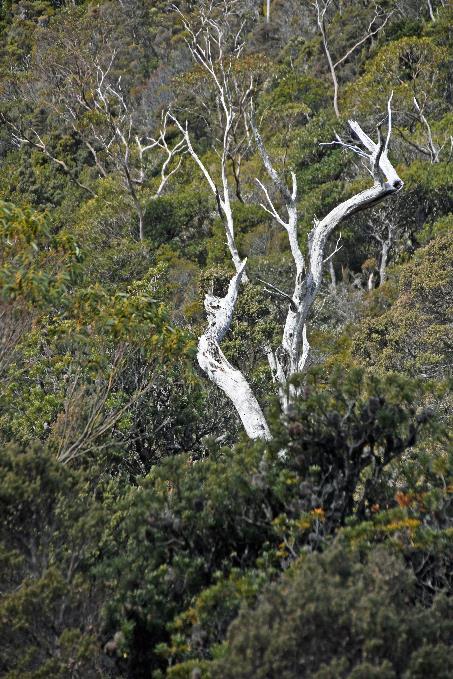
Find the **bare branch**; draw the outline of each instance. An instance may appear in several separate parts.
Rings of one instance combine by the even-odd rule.
[[[291,296],[276,286],[265,280],[259,277],[255,278],[265,285],[269,290],[267,292],[274,291],[283,298],[288,300],[293,310],[294,311],[298,311]]]
[[[96,197],[96,193],[92,189],[81,182],[75,177],[74,173],[64,161],[54,155],[49,149],[47,145],[42,138],[34,128],[31,128],[32,137],[25,132],[9,120],[2,114],[1,117],[4,122],[12,131],[12,141],[18,146],[25,144],[27,144],[35,148],[57,165],[62,168],[65,172],[75,184],[90,194],[92,197]]]
[[[328,262],[342,249],[343,245],[338,246],[341,239],[341,232],[338,238],[334,249],[332,253],[327,256],[323,261],[323,263],[327,263]]]
[[[334,63],[330,50],[327,33],[326,20],[326,14],[328,9],[332,4],[332,0],[317,0],[312,4],[315,9],[318,27],[321,35],[324,51],[325,52],[334,88],[334,110],[337,118],[340,118],[340,114],[338,102],[339,92],[339,85],[337,75],[337,68],[347,60],[361,45],[384,29],[385,26],[392,15],[393,11],[386,13],[377,6],[375,6],[375,12],[363,36],[356,41],[354,45],[350,48]],[[376,28],[372,28],[375,22],[382,19],[381,23]]]
[[[370,38],[377,34],[384,28],[391,16],[392,16],[393,12],[386,14],[383,21],[376,29],[372,30],[371,27],[375,20],[381,16],[377,11],[369,25],[366,34],[351,47],[334,65],[335,69],[340,65],[346,61],[351,54],[355,51],[365,42]]]
[[[420,119],[426,130],[427,134],[428,144],[431,160],[432,163],[437,163],[439,160],[440,149],[436,148],[433,140],[431,128],[428,121],[424,115],[418,102],[415,96],[413,100],[417,111],[419,112]]]
[[[305,369],[308,363],[310,348],[307,335],[307,320],[322,283],[323,267],[341,248],[340,242],[341,233],[331,254],[326,257],[325,252],[327,241],[333,230],[350,215],[374,205],[387,196],[400,190],[403,184],[388,158],[388,149],[392,126],[390,96],[388,104],[388,120],[387,135],[383,137],[378,128],[378,139],[377,144],[365,133],[357,122],[350,120],[350,126],[362,146],[343,142],[337,134],[333,143],[352,151],[366,162],[368,170],[374,173],[375,181],[372,187],[355,195],[338,205],[319,221],[315,219],[313,228],[308,239],[308,271],[304,278],[305,266],[296,266],[296,274],[294,291],[287,315],[281,345],[276,352],[268,351],[268,359],[274,378],[279,374],[280,386],[279,390],[282,407],[286,408],[298,391],[290,384],[286,386],[292,375]],[[288,232],[294,259],[297,265],[297,254],[300,250],[297,240],[297,207],[293,198],[298,194],[294,189],[295,179],[293,174],[293,192],[283,192],[290,219],[284,225]],[[283,221],[279,216],[266,188],[258,181],[265,194],[270,207],[267,211],[280,223]],[[272,178],[280,179],[271,164],[268,153],[261,153],[268,173]]]

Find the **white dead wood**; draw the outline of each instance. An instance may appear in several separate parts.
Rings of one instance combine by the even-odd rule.
[[[388,157],[388,148],[392,129],[391,96],[388,103],[387,135],[383,138],[379,129],[377,143],[373,142],[356,121],[349,120],[349,126],[361,145],[343,142],[339,136],[332,142],[352,151],[361,157],[374,179],[373,187],[356,194],[333,209],[320,221],[316,220],[308,238],[308,253],[305,261],[298,242],[297,181],[293,172],[291,190],[275,169],[252,117],[252,126],[258,150],[270,178],[284,206],[285,215],[276,207],[268,189],[258,180],[266,199],[264,207],[287,232],[296,272],[293,294],[288,309],[281,345],[276,351],[268,351],[269,364],[275,380],[278,384],[282,407],[287,408],[296,391],[288,383],[295,374],[304,372],[311,351],[307,337],[307,323],[312,307],[321,287],[324,265],[339,249],[338,241],[332,253],[326,257],[326,246],[330,235],[338,225],[351,215],[371,207],[402,188],[403,183]]]
[[[413,98],[415,108],[418,113],[420,121],[424,127],[426,132],[428,152],[432,163],[436,163],[439,162],[439,155],[442,149],[435,144],[433,139],[431,127],[416,97]]]
[[[330,259],[329,262],[329,273],[331,281],[330,284],[330,289],[333,294],[337,293],[336,292],[337,283],[335,270],[332,259]]]
[[[417,141],[409,137],[407,132],[399,127],[395,127],[398,133],[407,144],[429,159],[432,164],[440,162],[440,157],[447,144],[450,148],[450,152],[453,145],[453,136],[450,134],[445,134],[441,136],[442,144],[437,139],[435,142],[431,126],[425,114],[426,107],[428,100],[426,93],[421,93],[418,98],[413,96],[414,112],[407,112],[411,125],[420,125],[424,132],[425,136],[425,140]]]
[[[432,4],[430,0],[427,0],[427,2],[430,18],[433,22],[435,21],[435,17],[434,15],[433,8]]]
[[[367,225],[370,235],[378,242],[380,247],[379,268],[379,285],[383,285],[387,278],[387,268],[390,252],[395,241],[396,235],[398,230],[397,226],[391,217],[385,214],[379,214],[377,219],[372,221],[368,221]]]
[[[179,14],[187,34],[186,43],[193,59],[207,77],[215,93],[215,106],[206,112],[211,119],[217,118],[216,142],[214,150],[218,159],[218,182],[193,147],[187,123],[182,124],[176,115],[170,116],[182,134],[188,151],[199,168],[216,200],[219,213],[224,222],[227,245],[237,273],[241,267],[241,260],[236,246],[233,214],[231,199],[233,192],[230,184],[229,167],[233,173],[236,197],[242,201],[240,186],[240,172],[242,156],[249,145],[247,127],[245,123],[245,111],[253,90],[252,78],[244,84],[239,82],[234,72],[234,65],[240,58],[245,44],[242,39],[243,23],[233,31],[229,22],[237,3],[231,0],[225,7],[225,11],[219,19],[214,17],[211,5],[207,9],[201,8],[198,26],[194,27],[182,12],[175,6],[175,11]],[[243,273],[243,281],[247,282],[247,275]]]
[[[234,265],[237,272],[241,267],[241,261],[235,241],[234,221],[231,200],[230,189],[228,180],[226,162],[227,154],[223,152],[220,160],[220,164],[222,188],[218,188],[211,174],[197,152],[194,150],[186,122],[184,126],[180,123],[177,117],[172,114],[169,115],[182,134],[188,152],[200,169],[208,185],[216,200],[221,215],[224,219],[226,242]]]
[[[263,413],[247,381],[242,373],[231,365],[220,348],[220,343],[230,327],[241,281],[246,264],[245,259],[241,264],[238,271],[231,279],[227,293],[223,298],[210,295],[206,295],[204,304],[208,319],[208,327],[205,333],[199,339],[197,355],[199,365],[203,369],[214,384],[224,391],[235,407],[243,424],[245,430],[248,436],[253,439],[261,438],[270,439],[270,432]]]
[[[236,273],[231,279],[226,297],[221,298],[206,294],[204,303],[208,320],[208,329],[199,339],[197,357],[200,367],[208,376],[228,397],[234,405],[246,432],[251,439],[270,438],[270,432],[261,408],[244,375],[230,364],[220,348],[220,343],[230,327],[240,285],[247,282],[245,270],[246,260],[242,261],[236,245],[229,168],[233,171],[237,197],[241,200],[238,173],[240,169],[241,149],[249,145],[247,124],[245,110],[252,94],[253,80],[240,84],[234,74],[234,62],[238,60],[244,47],[242,39],[243,23],[236,31],[231,31],[228,12],[238,4],[231,0],[226,4],[224,13],[220,19],[215,19],[211,7],[201,8],[198,27],[194,27],[179,9],[175,8],[182,20],[187,36],[186,41],[193,59],[207,77],[214,91],[215,103],[214,111],[206,105],[208,116],[217,117],[217,131],[214,149],[218,159],[217,179],[194,148],[187,122],[182,123],[174,113],[169,116],[181,133],[186,149],[199,169],[215,199],[225,228],[226,241]],[[228,39],[230,43],[227,52],[226,47]]]
[[[326,15],[329,9],[333,5],[333,0],[316,0],[313,4],[316,14],[317,25],[321,35],[324,50],[328,63],[334,89],[334,99],[333,101],[335,113],[338,119],[340,116],[338,101],[339,95],[339,86],[337,73],[338,67],[342,65],[358,48],[368,40],[376,35],[385,27],[393,12],[387,12],[380,7],[376,2],[374,5],[374,13],[364,33],[338,60],[334,62],[329,44]]]
[[[311,310],[322,284],[324,263],[331,261],[340,247],[338,241],[331,254],[326,254],[328,239],[335,228],[349,216],[376,204],[384,198],[400,190],[403,184],[388,157],[388,147],[392,129],[391,98],[388,105],[387,135],[383,137],[378,129],[378,142],[373,142],[356,121],[349,121],[350,127],[357,139],[358,143],[345,143],[338,136],[333,143],[353,151],[361,158],[374,180],[373,186],[356,194],[333,209],[320,221],[316,220],[308,239],[308,253],[305,259],[298,240],[297,176],[292,172],[290,187],[274,167],[251,113],[244,121],[245,129],[251,131],[264,166],[272,184],[272,190],[257,180],[264,197],[262,206],[287,232],[295,270],[294,290],[291,296],[272,284],[265,284],[267,288],[289,302],[281,344],[277,350],[267,349],[269,364],[278,389],[282,407],[286,410],[297,392],[291,381],[291,377],[307,368],[310,352],[307,324]],[[234,137],[232,132],[244,113],[245,105],[251,102],[252,84],[245,88],[237,106],[237,89],[232,88],[232,64],[230,56],[225,57],[223,24],[201,11],[201,27],[193,28],[179,10],[188,36],[187,43],[194,60],[213,83],[221,123],[217,151],[219,164],[220,188],[216,183],[216,179],[195,149],[186,122],[181,122],[173,112],[170,117],[178,128],[189,154],[200,170],[209,188],[217,200],[219,211],[224,220],[227,243],[236,272],[230,282],[227,294],[222,298],[206,294],[205,305],[209,325],[199,341],[197,355],[199,365],[208,376],[231,400],[250,439],[270,439],[270,432],[261,408],[247,380],[242,373],[230,364],[219,346],[230,327],[241,283],[246,282],[245,273],[246,261],[241,260],[235,242],[228,164]],[[230,55],[240,54],[243,47],[238,30]],[[377,31],[371,26],[366,39]],[[349,51],[337,65],[349,57]]]

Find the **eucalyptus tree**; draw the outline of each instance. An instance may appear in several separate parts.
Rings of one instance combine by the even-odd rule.
[[[144,202],[160,195],[180,164],[175,159],[183,144],[174,146],[168,141],[168,116],[165,111],[145,109],[135,91],[143,88],[146,75],[145,45],[136,44],[138,30],[125,9],[119,9],[116,15],[107,3],[97,9],[70,8],[55,21],[40,27],[35,37],[35,48],[31,56],[26,78],[17,78],[3,88],[0,118],[10,130],[12,143],[17,147],[28,146],[41,153],[90,196],[96,197],[98,180],[114,177],[125,201],[131,205],[137,217],[137,235],[141,241],[144,237]],[[75,158],[64,151],[69,138],[84,148],[90,170],[81,171]],[[134,36],[133,42],[125,32],[128,26]],[[135,66],[128,69],[125,65],[132,62]]]
[[[227,163],[237,119],[245,114],[244,128],[253,141],[270,180],[269,188],[257,180],[264,197],[262,206],[287,233],[295,271],[293,294],[288,296],[288,308],[280,346],[267,351],[269,364],[283,409],[287,409],[297,393],[291,378],[305,370],[310,352],[307,330],[311,309],[321,287],[324,264],[338,249],[325,256],[328,241],[335,228],[351,215],[371,207],[401,189],[403,184],[388,156],[392,127],[391,97],[388,103],[387,132],[383,135],[379,126],[377,142],[373,141],[356,121],[350,120],[349,125],[356,142],[344,142],[339,136],[331,143],[342,147],[359,156],[372,178],[372,186],[355,194],[335,207],[321,220],[315,219],[309,236],[305,256],[298,237],[298,188],[296,176],[292,171],[290,186],[275,168],[254,120],[252,102],[253,82],[244,86],[239,107],[233,95],[237,90],[233,66],[244,47],[243,22],[237,20],[237,2],[222,3],[226,10],[218,15],[212,3],[202,9],[198,26],[183,15],[189,48],[194,60],[213,81],[217,94],[217,106],[223,126],[218,153],[219,167],[213,171],[206,165],[194,146],[189,126],[172,113],[172,117],[182,135],[189,153],[217,200],[224,219],[226,239],[235,271],[224,297],[207,294],[204,303],[209,325],[199,339],[197,356],[199,365],[208,376],[231,400],[249,437],[266,439],[271,436],[265,416],[244,374],[230,363],[219,346],[230,328],[241,285],[247,283],[246,269],[247,261],[240,257],[235,238],[233,211],[231,207],[232,185]],[[231,50],[227,51],[226,36],[233,33],[232,26],[237,28]],[[220,189],[217,185],[215,171],[220,178]]]
[[[244,31],[247,21],[247,13],[240,10],[237,0],[227,0],[218,7],[213,2],[201,6],[198,24],[194,25],[180,10],[175,8],[182,20],[186,35],[186,42],[194,62],[204,76],[202,93],[198,95],[206,124],[210,127],[213,140],[213,150],[219,161],[214,173],[203,161],[194,148],[187,124],[182,123],[177,114],[169,115],[182,135],[186,149],[201,171],[216,201],[219,214],[224,223],[228,247],[236,271],[243,269],[235,239],[232,203],[234,194],[242,202],[240,172],[242,159],[250,144],[250,132],[248,128],[246,111],[250,103],[254,84],[252,75],[244,78],[241,60],[245,48]],[[208,95],[209,88],[213,93],[213,100],[209,102]],[[234,178],[234,189],[231,183],[230,174]],[[216,173],[220,181],[216,182]]]

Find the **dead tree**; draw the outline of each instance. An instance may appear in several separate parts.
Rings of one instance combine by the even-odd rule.
[[[427,0],[427,2],[429,14],[431,21],[435,22],[437,18],[438,13],[438,9],[437,7],[434,11],[433,3],[430,1],[432,0]],[[444,8],[446,4],[445,0],[440,0],[440,5]]]
[[[262,206],[286,231],[295,268],[294,290],[288,301],[288,309],[280,346],[275,350],[268,350],[268,360],[279,394],[282,407],[286,410],[297,392],[292,384],[292,378],[306,369],[310,351],[307,329],[310,313],[322,283],[324,263],[338,251],[338,245],[326,256],[328,239],[337,226],[350,216],[373,206],[386,197],[400,190],[403,184],[388,157],[388,148],[392,130],[391,99],[388,104],[388,124],[385,138],[378,129],[378,141],[374,142],[355,121],[348,121],[358,143],[345,143],[338,137],[332,142],[357,154],[366,166],[374,181],[371,187],[356,194],[333,209],[320,221],[316,220],[308,239],[308,255],[304,256],[298,240],[298,189],[296,175],[292,172],[290,187],[274,166],[250,111],[244,125],[250,130],[265,169],[271,182],[270,188],[258,181],[264,197]],[[245,376],[227,360],[219,345],[230,328],[241,284],[246,284],[245,272],[246,260],[241,260],[235,241],[228,162],[232,130],[237,121],[245,102],[251,98],[251,86],[245,89],[239,108],[235,103],[231,88],[231,59],[243,49],[238,30],[231,57],[224,52],[224,29],[221,22],[202,12],[200,29],[195,29],[183,18],[188,36],[188,44],[194,59],[214,83],[223,127],[218,149],[220,189],[217,185],[214,177],[193,146],[187,123],[183,124],[174,113],[172,118],[179,129],[191,157],[200,170],[217,201],[224,221],[227,244],[236,273],[230,281],[225,297],[205,296],[205,306],[209,326],[199,339],[197,355],[199,365],[213,383],[223,390],[233,404],[249,437],[266,439],[270,437],[269,428],[261,408]]]
[[[395,241],[398,236],[398,226],[391,215],[381,211],[377,219],[370,220],[367,224],[367,228],[371,236],[379,245],[380,250],[379,259],[379,285],[383,285],[387,278],[387,268],[391,250],[394,245]]]
[[[338,250],[338,242],[332,253],[326,257],[326,247],[329,236],[340,223],[350,216],[374,205],[387,196],[400,190],[404,184],[388,159],[388,147],[392,129],[390,97],[388,105],[388,126],[386,138],[382,138],[379,130],[377,143],[373,142],[356,121],[349,121],[349,126],[361,145],[344,143],[338,136],[334,143],[352,151],[363,160],[374,179],[374,186],[353,196],[333,209],[320,221],[315,220],[313,228],[308,237],[308,254],[305,259],[298,242],[297,185],[296,175],[292,173],[291,189],[273,166],[258,130],[254,125],[256,143],[264,165],[283,206],[284,211],[277,209],[268,189],[260,182],[266,201],[263,207],[287,231],[292,255],[296,271],[293,294],[289,306],[280,347],[275,351],[270,351],[268,357],[274,380],[278,384],[282,407],[286,408],[296,393],[290,382],[293,375],[304,372],[310,351],[307,335],[307,323],[311,309],[321,287],[324,263],[330,260]]]
[[[68,77],[69,83],[63,93],[59,92],[48,104],[50,110],[55,114],[70,128],[89,151],[99,178],[105,178],[113,173],[118,176],[133,205],[138,221],[138,236],[141,241],[144,237],[144,214],[140,192],[149,181],[147,169],[151,167],[160,175],[159,182],[151,198],[159,197],[170,179],[179,168],[184,144],[184,139],[172,146],[167,142],[168,112],[162,114],[160,126],[155,136],[143,136],[143,125],[137,125],[137,113],[122,88],[120,79],[111,76],[116,54],[114,50],[105,65],[96,60],[86,65],[86,81]],[[18,146],[28,145],[39,151],[64,171],[80,187],[93,196],[97,195],[92,187],[80,181],[76,173],[65,160],[57,156],[45,139],[45,135],[34,127],[2,117],[10,129],[13,143]]]
[[[178,156],[184,145],[183,140],[171,148],[166,141],[169,113],[162,114],[162,122],[158,135],[141,138],[135,131],[134,113],[122,90],[120,78],[115,83],[109,82],[109,74],[114,56],[105,71],[97,64],[97,85],[91,101],[85,104],[86,110],[95,112],[101,124],[90,123],[88,133],[80,130],[76,114],[68,108],[75,131],[79,133],[88,148],[102,176],[107,176],[106,163],[116,170],[121,178],[124,187],[131,198],[139,220],[139,239],[144,240],[144,214],[138,191],[143,185],[146,179],[146,168],[147,156],[153,151],[164,156],[160,169],[160,181],[153,195],[154,199],[159,197],[169,179],[178,169],[181,163],[181,156],[175,166],[170,169],[172,160]],[[104,164],[99,160],[99,155],[103,156]]]
[[[293,293],[289,303],[281,344],[276,350],[269,350],[268,358],[273,377],[278,389],[282,408],[286,409],[297,392],[291,383],[292,378],[306,368],[310,352],[310,347],[307,335],[307,325],[312,307],[321,287],[324,263],[338,251],[338,244],[329,256],[325,256],[327,241],[335,228],[350,216],[375,205],[388,196],[401,190],[403,183],[388,157],[388,147],[392,130],[391,117],[391,100],[389,100],[387,136],[383,139],[378,131],[378,141],[374,142],[362,129],[356,121],[349,121],[350,128],[358,140],[359,144],[343,142],[339,137],[333,143],[353,151],[364,161],[374,180],[373,186],[356,194],[333,209],[321,221],[315,221],[308,238],[308,257],[303,256],[298,240],[297,181],[293,172],[290,189],[274,168],[257,128],[252,124],[257,146],[265,168],[283,204],[283,210],[277,208],[266,186],[260,182],[266,201],[263,206],[287,232],[292,256],[296,270]],[[208,316],[208,328],[199,341],[197,358],[200,366],[214,383],[222,389],[232,401],[250,438],[268,438],[269,431],[264,415],[244,376],[227,361],[220,348],[220,343],[230,326],[245,265],[245,259],[230,282],[228,294],[223,298],[206,297],[205,306]]]
[[[414,95],[413,100],[415,113],[408,112],[411,123],[419,124],[424,131],[425,138],[425,142],[418,143],[408,137],[406,133],[398,127],[397,130],[403,140],[410,146],[429,159],[432,164],[440,162],[440,156],[445,147],[449,144],[451,152],[453,145],[453,136],[449,134],[444,135],[443,144],[439,145],[434,139],[431,126],[425,114],[424,108],[427,103],[427,97],[425,93],[423,98],[419,100],[423,102],[422,105]]]
[[[339,86],[337,74],[338,69],[360,46],[380,32],[386,25],[392,13],[384,11],[376,2],[374,5],[374,13],[363,35],[338,59],[335,62],[329,44],[327,20],[326,16],[329,9],[333,5],[333,0],[316,0],[313,4],[316,14],[317,25],[321,35],[323,47],[327,60],[334,89],[334,96],[333,103],[336,116],[340,118],[340,112],[338,103],[339,93]]]
[[[193,146],[187,123],[183,124],[175,114],[170,116],[181,132],[187,150],[201,171],[216,201],[219,213],[224,223],[228,248],[234,265],[237,272],[242,271],[242,265],[235,241],[234,221],[232,209],[232,197],[234,193],[241,201],[240,184],[240,166],[244,151],[249,145],[249,137],[246,122],[246,109],[251,97],[253,88],[253,80],[240,80],[235,73],[235,66],[241,57],[245,44],[242,38],[244,23],[240,21],[239,26],[234,29],[231,24],[237,19],[235,12],[237,2],[230,0],[220,18],[213,17],[212,5],[201,8],[199,25],[195,28],[184,15],[176,7],[188,36],[186,42],[194,61],[203,72],[214,92],[215,105],[211,108],[202,102],[207,109],[206,114],[212,118],[216,118],[214,150],[218,159],[217,177],[212,173],[203,162]],[[232,189],[229,169],[233,175],[235,187]],[[242,276],[243,282],[248,279],[243,271]]]

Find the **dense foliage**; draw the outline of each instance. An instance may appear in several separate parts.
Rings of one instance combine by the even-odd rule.
[[[219,122],[215,88],[190,55],[180,11],[196,26],[203,2],[182,0],[176,8],[159,0],[0,1],[0,675],[7,679],[182,678],[445,679],[453,674],[451,606],[453,562],[451,413],[452,211],[452,6],[442,0],[326,1],[324,29],[337,80],[338,117],[334,111],[332,74],[312,1],[272,0],[267,19],[261,2],[212,2],[213,17],[230,5],[246,40],[232,67],[238,108],[250,82],[262,137],[282,177],[294,171],[298,182],[299,238],[304,251],[312,223],[369,182],[356,157],[331,142],[336,132],[348,140],[347,119],[354,116],[373,135],[393,90],[392,160],[405,183],[403,191],[341,224],[341,247],[334,253],[338,232],[331,237],[323,282],[309,322],[311,367],[292,381],[298,398],[282,413],[265,354],[279,342],[294,271],[286,233],[264,209],[255,177],[265,178],[257,149],[240,125],[227,165],[239,255],[247,258],[248,283],[243,284],[230,330],[221,346],[230,361],[245,373],[266,413],[272,440],[247,440],[230,401],[196,367],[197,338],[205,330],[204,294],[224,294],[233,271],[218,202],[181,141],[181,131],[161,114],[170,107],[187,125],[197,152],[217,181]]]

